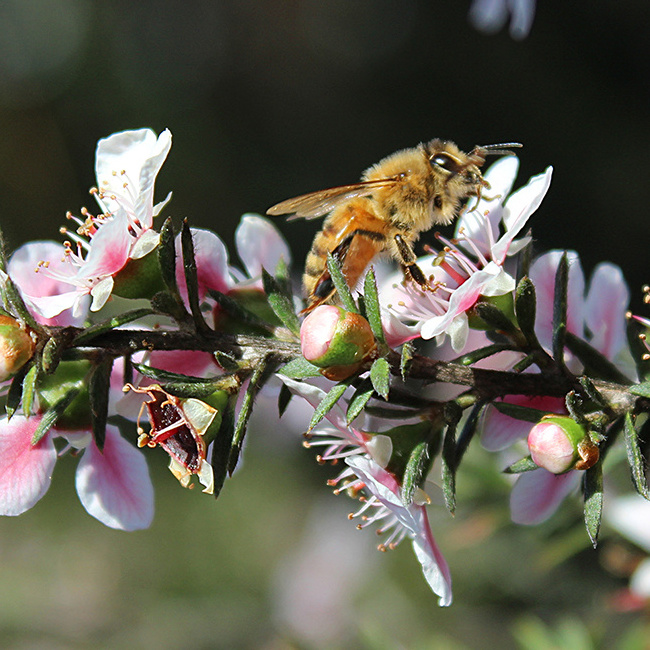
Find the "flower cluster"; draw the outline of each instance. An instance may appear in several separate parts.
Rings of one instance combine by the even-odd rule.
[[[277,398],[281,416],[294,397],[312,410],[311,421],[303,423],[304,447],[317,450],[320,464],[342,465],[327,485],[361,503],[350,516],[359,529],[376,528],[383,552],[409,539],[426,581],[444,607],[452,603],[451,572],[431,530],[428,508],[437,490],[451,514],[456,510],[456,476],[468,447],[476,438],[513,480],[510,505],[513,522],[531,525],[548,520],[567,496],[582,489],[587,530],[595,545],[601,523],[603,463],[620,436],[624,438],[635,491],[648,499],[642,441],[650,409],[649,360],[644,334],[649,321],[627,315],[629,292],[619,268],[607,263],[596,266],[588,286],[576,252],[550,251],[531,261],[532,237],[524,232],[551,185],[551,167],[513,192],[519,163],[514,156],[504,157],[485,171],[483,194],[464,207],[452,238],[435,233],[439,246],[417,261],[419,284],[397,272],[377,282],[372,265],[358,288],[348,286],[338,253],[329,258],[326,274],[337,292],[301,320],[303,305],[293,286],[290,248],[270,221],[255,214],[243,215],[234,240],[243,270],[231,265],[225,244],[216,234],[163,218],[172,194],[157,204],[154,199],[155,179],[170,150],[172,134],[144,129],[115,134],[98,142],[96,163],[98,214],[82,209],[64,243],[38,241],[25,244],[0,266],[3,312],[0,316],[1,382],[6,413],[0,420],[0,514],[19,516],[45,495],[58,457],[77,456],[76,489],[84,509],[107,526],[131,531],[151,525],[154,495],[144,452],[167,454],[171,473],[184,488],[200,483],[204,492],[218,496],[239,463],[253,408],[266,409],[260,393]],[[267,426],[286,428],[276,413],[264,411]]]

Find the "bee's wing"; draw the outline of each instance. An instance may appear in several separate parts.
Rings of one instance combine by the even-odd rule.
[[[324,216],[330,212],[341,203],[354,198],[367,196],[377,189],[394,186],[401,181],[401,175],[388,178],[367,181],[354,184],[325,189],[286,200],[273,206],[267,210],[266,214],[272,216],[287,214],[292,214],[289,220],[301,218],[312,219]]]

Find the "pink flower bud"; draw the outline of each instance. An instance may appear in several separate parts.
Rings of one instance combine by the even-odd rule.
[[[575,469],[584,470],[594,465],[599,457],[598,447],[591,439],[585,429],[569,416],[547,415],[530,430],[528,438],[528,444],[532,459],[537,465],[555,474],[560,474]]]
[[[301,328],[301,347],[304,358],[313,364],[327,370],[322,373],[330,379],[339,380],[350,376],[357,371],[374,350],[376,345],[373,333],[367,320],[359,315],[331,305],[321,305],[312,311],[303,322]]]
[[[35,347],[35,343],[29,332],[22,328],[16,320],[7,316],[0,316],[0,381],[4,381],[13,376],[32,356]]]

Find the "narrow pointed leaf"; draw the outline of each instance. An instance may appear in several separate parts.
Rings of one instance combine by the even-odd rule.
[[[141,308],[122,313],[114,316],[107,320],[87,328],[76,336],[72,344],[76,347],[82,347],[90,342],[95,337],[131,322],[135,321],[155,313],[151,308]]]
[[[586,527],[594,549],[597,545],[598,537],[602,517],[603,497],[603,483],[602,462],[598,462],[592,467],[585,471],[584,484],[584,515]]]
[[[233,356],[225,352],[217,350],[214,354],[215,359],[221,368],[227,372],[234,372],[239,369],[239,365],[236,360]]]
[[[228,474],[228,467],[235,431],[235,404],[236,400],[234,396],[229,402],[228,407],[222,415],[222,422],[218,432],[212,445],[212,449],[211,464],[213,469],[214,483],[214,498],[218,497],[222,489]]]
[[[11,305],[14,316],[18,316],[20,320],[36,331],[42,331],[41,328],[27,308],[18,289],[11,278],[7,275],[2,283],[2,290],[5,307]]]
[[[89,386],[89,395],[92,423],[93,438],[99,450],[103,450],[106,432],[106,425],[108,414],[109,393],[110,385],[110,376],[114,359],[110,358],[103,361],[94,368],[90,377]]]
[[[492,404],[498,411],[510,417],[527,422],[536,423],[545,415],[547,415],[547,411],[526,407],[505,402],[494,401]]]
[[[293,394],[287,386],[282,382],[280,389],[278,397],[278,412],[280,417],[283,416],[289,404],[293,397]]]
[[[502,471],[507,474],[517,474],[538,469],[540,467],[534,462],[530,456],[528,456],[513,463]]]
[[[557,364],[564,365],[564,351],[567,323],[568,281],[568,260],[566,251],[562,256],[558,265],[555,278],[553,313],[552,329],[553,333],[553,356]]]
[[[514,349],[511,344],[496,343],[478,349],[457,358],[452,362],[467,366],[474,364],[478,361],[489,357],[500,352]]]
[[[36,396],[36,388],[38,377],[38,371],[37,364],[33,364],[26,374],[22,387],[22,410],[27,418],[33,413],[33,408]]]
[[[630,393],[643,397],[650,398],[650,382],[644,382],[639,384],[631,386],[628,389]]]
[[[650,379],[650,356],[647,356],[648,350],[645,343],[646,328],[633,318],[629,318],[627,322],[627,326],[626,330],[628,343],[637,369],[638,376],[644,380]]]
[[[410,364],[413,358],[414,352],[414,346],[409,341],[403,344],[401,351],[400,366],[400,370],[401,376],[403,381],[406,381]]]
[[[320,376],[320,368],[312,364],[302,357],[297,357],[279,369],[279,374],[295,379],[300,379]]]
[[[381,344],[386,344],[381,319],[381,312],[374,268],[371,266],[364,280],[364,290],[365,316],[369,323],[372,331],[377,341]]]
[[[384,358],[380,357],[373,362],[370,373],[370,378],[375,391],[386,400],[388,400],[391,374],[389,362]]]
[[[441,458],[442,464],[442,475],[441,475],[443,495],[446,507],[451,515],[455,515],[456,499],[455,493],[456,485],[455,481],[456,469],[456,442],[455,438],[456,428],[456,423],[450,423],[446,429],[443,441],[443,445]]]
[[[515,326],[505,313],[495,305],[487,302],[477,302],[473,309],[477,316],[484,321],[492,328],[499,331],[509,332],[513,332],[516,330]]]
[[[518,324],[528,343],[533,347],[539,347],[539,343],[535,331],[536,307],[536,293],[534,285],[529,277],[525,276],[519,281],[516,289],[515,298],[515,312]]]
[[[271,372],[275,369],[276,364],[267,357],[262,360],[255,369],[252,375],[247,389],[236,421],[232,444],[229,456],[227,469],[229,475],[232,475],[237,465],[244,442],[248,424],[252,411],[254,399]]]
[[[638,434],[635,428],[630,414],[626,413],[624,422],[625,440],[628,463],[629,463],[633,483],[637,492],[646,499],[650,500],[650,493],[647,482],[645,462],[639,446]]]
[[[200,306],[197,271],[193,239],[191,230],[188,221],[184,220],[181,232],[181,243],[183,255],[183,263],[189,306],[196,327],[199,332],[207,333],[211,331],[205,320],[202,312]]]
[[[175,299],[180,300],[180,295],[177,284],[176,273],[176,254],[175,235],[171,217],[168,217],[162,227],[160,235],[160,242],[158,248],[158,258],[163,280],[169,291]]]
[[[327,253],[327,267],[334,285],[338,293],[339,298],[344,308],[348,311],[355,313],[360,313],[352,296],[351,292],[341,268],[339,262],[333,257],[331,253]]]
[[[300,323],[298,317],[295,312],[292,296],[284,292],[281,284],[264,269],[262,269],[262,279],[265,292],[270,306],[275,314],[280,320],[294,335],[298,336],[300,331]]]
[[[25,378],[32,367],[32,364],[28,363],[22,367],[16,375],[12,378],[7,395],[7,400],[5,408],[9,420],[11,418],[19,407],[22,397]]]
[[[309,424],[307,432],[311,431],[329,412],[335,405],[345,392],[349,385],[347,382],[342,382],[335,385],[325,396],[316,408]]]
[[[372,396],[374,392],[371,382],[366,379],[358,386],[349,403],[346,415],[346,421],[349,424],[361,413]]]
[[[200,384],[213,382],[213,380],[208,380],[204,378],[186,375],[169,371],[138,363],[133,363],[133,367],[141,374],[146,377],[150,378],[163,383],[175,381],[179,382]]]
[[[80,392],[82,388],[78,387],[69,391],[60,399],[55,403],[45,412],[39,425],[33,435],[31,442],[32,445],[36,445],[56,422],[59,418]]]
[[[430,466],[430,461],[429,450],[427,442],[423,441],[414,447],[409,457],[404,474],[401,489],[401,500],[406,507],[412,503],[415,490],[421,485]]]
[[[480,416],[485,406],[485,402],[478,402],[474,404],[468,416],[465,420],[459,435],[457,436],[456,447],[456,452],[455,467],[457,468],[460,464],[464,455],[468,448],[470,443],[477,431]]]

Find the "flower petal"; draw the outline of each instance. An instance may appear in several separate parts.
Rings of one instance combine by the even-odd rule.
[[[560,475],[553,474],[544,469],[539,469],[521,474],[512,488],[510,500],[511,515],[513,522],[524,525],[536,525],[550,518],[567,495],[578,487],[582,473],[574,470]]]
[[[241,219],[240,223],[235,233],[235,241],[238,254],[245,266],[250,278],[260,277],[262,268],[274,275],[281,258],[288,266],[291,261],[290,251],[284,238],[273,224],[269,220],[254,214],[244,214]]]
[[[555,290],[555,277],[559,263],[564,251],[554,250],[542,255],[532,264],[529,275],[535,287],[537,304],[535,330],[541,344],[549,350],[552,346],[552,331],[553,309]],[[585,282],[578,254],[574,251],[567,251],[569,271],[567,301],[568,299],[567,324],[567,330],[579,336],[583,336],[584,328],[584,298]]]
[[[51,436],[47,434],[35,447],[31,443],[32,437],[42,418],[33,416],[29,420],[16,414],[9,422],[6,417],[0,420],[0,515],[18,516],[32,507],[44,496],[49,487],[57,456]]]
[[[142,454],[134,447],[121,437],[117,428],[109,425],[106,430],[105,444],[102,454],[94,443],[89,445],[79,463],[76,475],[76,488],[81,502],[87,512],[104,524],[112,528],[131,531],[149,527],[153,519],[154,509],[154,493],[146,462]]]
[[[586,299],[585,310],[585,323],[592,335],[589,343],[609,359],[614,359],[626,343],[626,336],[627,322],[625,316],[629,302],[630,294],[621,270],[618,266],[608,263],[601,263],[595,268],[590,281],[590,288]]]

